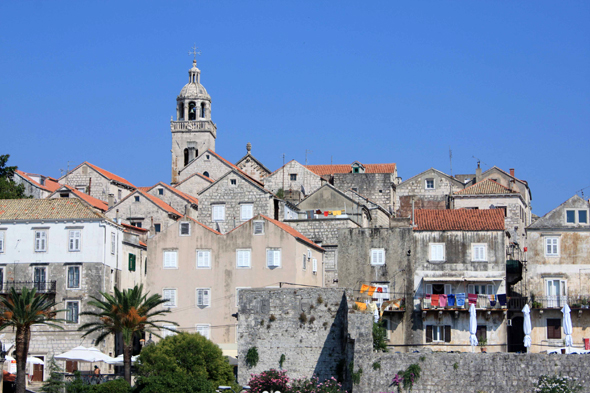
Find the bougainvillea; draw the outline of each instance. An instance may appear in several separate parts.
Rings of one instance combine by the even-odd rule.
[[[272,369],[256,375],[252,373],[249,383],[250,388],[252,393],[262,393],[265,391],[271,392],[271,391],[275,392],[279,391],[283,393],[288,392],[289,386],[289,380],[285,370],[280,371]]]

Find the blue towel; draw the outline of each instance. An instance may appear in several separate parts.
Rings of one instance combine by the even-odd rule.
[[[507,299],[506,294],[499,294],[498,293],[497,298],[501,306],[505,306],[507,302]]]
[[[458,308],[459,307],[463,307],[465,304],[465,293],[459,293],[457,294],[456,295],[456,299]]]
[[[448,306],[450,307],[454,307],[455,305],[455,295],[453,294],[449,294],[448,296],[447,294],[448,302]]]

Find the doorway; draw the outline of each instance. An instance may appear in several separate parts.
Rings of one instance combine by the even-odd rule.
[[[512,322],[510,326],[507,327],[508,331],[508,352],[526,352],[526,348],[524,346],[524,333],[523,329],[524,317],[520,316],[516,316],[511,319]]]
[[[31,381],[36,382],[43,382],[44,374],[44,365],[42,364],[34,364],[33,367],[33,373]],[[34,356],[34,357],[44,361],[44,356]]]

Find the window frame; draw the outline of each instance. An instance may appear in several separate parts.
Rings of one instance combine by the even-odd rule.
[[[488,248],[486,243],[471,243],[471,261],[474,262],[487,262],[488,260],[488,255],[487,251]],[[478,259],[476,249],[480,247],[484,248],[483,249],[483,257]]]
[[[241,249],[236,249],[236,269],[251,269],[252,267],[252,256],[251,258],[252,253],[252,249],[250,248],[247,249],[243,248]],[[240,253],[244,253],[247,252],[248,258],[248,262],[247,266],[242,266],[239,264],[240,258]]]
[[[5,242],[6,236],[5,234],[7,231],[3,229],[0,229],[0,254],[4,253],[5,251]]]
[[[111,232],[111,255],[115,255],[116,245],[116,236],[115,232]]]
[[[166,302],[161,305],[166,308],[177,308],[178,306],[178,292],[177,288],[163,288],[162,291],[162,299],[168,300]],[[169,304],[172,299],[166,297],[166,291],[170,291],[174,294],[173,303],[172,305]]]
[[[81,250],[81,234],[82,230],[80,229],[69,229],[68,232],[68,252],[80,252]],[[77,232],[78,236],[77,241],[78,239],[77,249],[75,246],[76,236],[72,237],[73,234],[74,236]],[[72,239],[74,242],[74,244],[72,244]]]
[[[164,195],[164,188],[159,188],[157,189],[158,195]]]
[[[303,254],[302,270],[307,270],[307,258],[306,254]]]
[[[545,325],[546,329],[546,336],[547,340],[561,340],[563,335],[562,332],[562,327],[563,329],[562,323],[562,319],[560,318],[546,318]],[[552,321],[556,321],[559,326],[556,330],[555,326],[552,326],[554,334],[556,331],[560,337],[549,337],[549,323],[550,319]]]
[[[135,272],[136,270],[136,263],[137,257],[136,255],[132,253],[128,253],[128,271],[131,271]]]
[[[254,210],[254,204],[249,202],[247,203],[241,203],[240,206],[240,220],[243,221],[247,221],[253,218],[254,216],[253,212]],[[244,213],[244,208],[248,208],[250,209],[249,213],[250,213],[248,218]]]
[[[371,266],[382,266],[386,264],[385,261],[385,249],[383,248],[371,248],[370,257],[370,262]],[[377,260],[377,262],[375,257],[377,255],[380,257],[376,258],[381,260]]]
[[[196,269],[211,269],[211,264],[212,260],[211,256],[212,254],[212,250],[210,249],[196,249],[195,254],[195,259],[196,257],[195,263]],[[205,253],[207,256],[207,264],[205,265],[200,266],[199,263],[199,253]]]
[[[66,278],[66,289],[69,290],[77,290],[81,289],[81,274],[82,272],[81,265],[69,265],[68,267],[67,265]],[[78,271],[78,286],[70,286],[71,282],[70,281],[70,269],[77,269]]]
[[[272,247],[268,247],[266,250],[266,268],[271,269],[281,268],[282,266],[282,255],[281,248]],[[273,252],[273,264],[269,266],[269,252]],[[276,263],[276,253],[278,253],[278,266]]]
[[[253,221],[253,235],[258,236],[264,235],[265,233],[265,229],[264,220],[255,220],[257,221]],[[259,225],[260,225],[262,230],[260,233],[256,233],[256,226]]]
[[[444,243],[429,243],[429,253],[428,257],[429,257],[428,261],[435,262],[446,262],[446,244]],[[442,259],[433,259],[433,246],[438,246],[442,247]]]
[[[178,269],[178,249],[167,249],[163,250],[163,269],[167,269],[165,270],[172,269]],[[166,254],[168,253],[174,253],[175,255],[175,261],[174,266],[167,266],[166,263]]]
[[[560,237],[558,236],[545,236],[543,240],[544,246],[544,253],[545,257],[559,257],[560,255]],[[555,252],[548,253],[547,251],[548,241],[550,240],[555,240],[556,244],[551,244],[552,249],[553,251],[553,247],[555,247],[557,252],[553,253]]]
[[[435,190],[436,188],[435,183],[435,179],[433,178],[426,178],[425,181],[424,186],[426,190]],[[429,182],[432,182],[432,187],[429,187]]]
[[[317,260],[316,258],[312,258],[312,272],[313,274],[317,274],[318,270],[318,265]]]
[[[440,344],[451,343],[452,339],[452,329],[451,325],[442,325],[437,324],[433,325],[426,325],[425,334],[425,343]],[[435,340],[435,329],[437,332],[437,340]]]
[[[297,173],[290,173],[289,175],[290,177],[290,181],[297,181]]]
[[[210,340],[211,328],[211,324],[195,324],[195,332]],[[203,335],[199,330],[199,328],[206,328],[206,335]]]
[[[141,200],[140,201],[140,197],[139,195],[135,195],[134,198],[134,202],[140,202]]]
[[[190,236],[191,236],[191,227],[190,222],[186,221],[184,221],[179,223],[179,236],[183,237]],[[188,233],[184,234],[183,233],[183,227],[188,227]]]
[[[586,209],[578,209],[578,213],[576,217],[578,225],[579,224],[588,224],[588,210]],[[583,212],[585,213],[585,221],[583,222],[580,221],[580,213]]]
[[[34,233],[34,251],[39,253],[43,252],[47,252],[48,247],[48,243],[47,238],[48,238],[47,234],[48,230],[35,230]],[[43,242],[43,247],[38,247],[37,240],[38,242],[37,235],[38,233],[44,235],[40,237],[39,241]]]
[[[225,213],[226,209],[225,208],[225,204],[221,203],[217,203],[219,204],[212,204],[211,207],[211,213],[212,221],[215,222],[224,222],[225,220]],[[222,218],[216,218],[216,213],[217,209],[220,209],[221,214],[217,214],[217,216],[222,216]]]
[[[65,305],[66,315],[65,320],[66,324],[73,325],[78,325],[80,322],[80,317],[81,301],[79,300],[65,300]],[[72,321],[69,317],[70,315],[70,311],[69,309],[68,304],[77,304],[77,310],[76,321]]]
[[[160,233],[161,231],[161,224],[159,223],[155,223],[154,225],[154,229],[155,233]]]
[[[212,299],[211,300],[212,296],[211,288],[203,287],[199,287],[195,289],[195,306],[198,308],[209,308],[211,307]],[[205,294],[203,293],[203,304],[199,304],[199,291],[208,291],[207,297],[204,296]],[[207,300],[206,305],[205,303],[205,299]]]
[[[490,295],[494,294],[494,296],[497,292],[496,285],[494,284],[489,284],[481,282],[480,283],[476,283],[468,284],[467,287],[467,293],[473,294]],[[485,293],[481,293],[484,292],[481,290],[485,290]]]

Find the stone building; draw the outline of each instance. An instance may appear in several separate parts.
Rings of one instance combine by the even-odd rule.
[[[237,328],[238,292],[244,288],[278,287],[284,283],[317,286],[322,286],[322,269],[323,249],[287,225],[263,215],[257,215],[224,235],[192,219],[184,218],[171,226],[168,230],[148,240],[148,284],[152,293],[160,293],[170,301],[164,305],[172,311],[166,318],[179,324],[178,331],[198,332],[220,345],[226,355],[237,356]],[[260,329],[266,328],[258,325]]]
[[[280,216],[281,201],[261,184],[238,169],[232,169],[199,193],[199,203],[198,220],[207,226],[214,228],[222,233],[228,232],[242,223],[259,214],[264,214],[278,220]]]
[[[587,328],[590,324],[590,245],[590,226],[589,221],[590,203],[579,196],[575,195],[527,227],[528,245],[526,271],[527,296],[532,308],[531,314],[532,330],[531,337],[532,343],[531,352],[540,352],[549,349],[553,346],[562,347],[565,336],[563,331],[561,310],[567,303],[572,310],[571,315],[573,330],[572,338],[574,346],[583,348],[583,338],[589,338]],[[522,323],[522,319],[513,318],[513,325]]]
[[[51,357],[80,345],[93,346],[94,334],[82,339],[82,333],[77,330],[79,326],[89,321],[89,317],[79,315],[89,309],[87,304],[91,296],[100,297],[100,292],[112,293],[118,276],[127,268],[122,251],[123,229],[79,199],[73,198],[57,198],[53,199],[34,199],[0,200],[0,292],[7,294],[12,287],[20,290],[27,287],[48,295],[58,303],[57,309],[68,311],[57,316],[66,320],[61,330],[45,326],[33,326],[29,354],[47,362]],[[49,376],[49,371],[45,366],[35,367],[33,379],[39,381]],[[114,352],[113,341],[110,337],[97,348],[106,354]],[[13,332],[6,330],[3,341],[9,348]],[[80,364],[79,370],[84,370],[84,365]]]
[[[185,193],[160,181],[145,192],[160,199],[177,211],[196,219],[198,211],[198,199],[195,197]]]
[[[295,160],[291,160],[285,165],[263,179],[264,185],[266,188],[275,194],[279,193],[279,190],[283,190],[284,199],[295,204],[314,192],[326,182],[322,177],[311,171]]]
[[[211,150],[205,150],[200,156],[189,162],[189,164],[181,170],[178,176],[178,182],[182,182],[193,174],[198,173],[214,181],[220,178],[232,169],[242,170],[227,160]]]
[[[37,199],[45,198],[59,187],[59,183],[56,179],[36,174],[28,173],[18,170],[16,170],[13,177],[13,181],[17,184],[23,184],[25,188],[25,195]]]
[[[429,169],[406,180],[397,185],[396,190],[396,198],[395,207],[396,217],[412,217],[412,208],[417,209],[447,209],[451,208],[450,195],[465,188],[462,182],[434,168]]]
[[[194,173],[180,182],[173,187],[191,196],[197,196],[199,192],[214,182],[214,180],[199,173]]]
[[[188,176],[179,177],[180,172],[192,161],[202,153],[208,150],[215,152],[216,126],[211,119],[211,98],[200,82],[200,71],[196,66],[196,60],[193,60],[193,66],[189,71],[189,81],[182,89],[176,100],[176,120],[171,120],[170,125],[172,136],[172,184],[176,184]]]
[[[393,214],[395,201],[396,185],[402,181],[397,175],[397,167],[395,163],[375,164],[363,164],[356,161],[349,165],[307,165],[306,168],[318,175],[326,179],[329,183],[342,190],[346,190],[351,189],[379,204]]]
[[[239,160],[235,165],[255,180],[261,181],[272,172],[268,169],[259,161],[251,154],[251,143],[247,143],[247,154]]]
[[[76,198],[82,200],[90,206],[95,209],[101,213],[105,213],[108,209],[108,205],[104,202],[72,187],[67,185],[61,185],[53,192],[46,198]]]
[[[87,162],[83,162],[58,180],[60,184],[69,185],[77,190],[109,204],[109,198],[113,199],[115,205],[137,188],[127,180],[112,173]]]
[[[106,214],[109,218],[119,223],[123,223],[141,228],[150,229],[153,227],[153,234],[165,231],[167,227],[171,225],[184,215],[160,199],[156,197],[138,189],[134,191],[117,204],[109,208]]]

